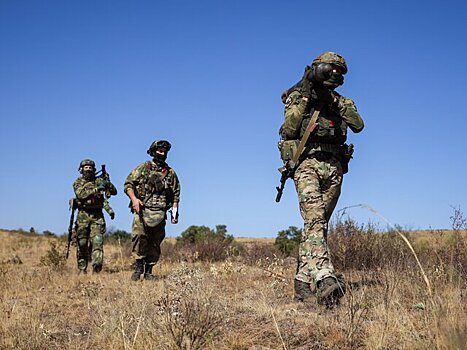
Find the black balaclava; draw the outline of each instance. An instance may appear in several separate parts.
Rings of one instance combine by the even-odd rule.
[[[86,180],[90,180],[94,179],[95,175],[95,171],[93,170],[83,170],[82,172],[83,176]]]

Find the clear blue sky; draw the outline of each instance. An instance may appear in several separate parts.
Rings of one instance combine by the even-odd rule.
[[[0,0],[0,177],[0,227],[10,229],[35,227],[39,231],[66,232],[69,218],[68,204],[80,159],[93,158],[99,166],[104,162],[120,194],[110,200],[117,216],[113,222],[107,217],[107,225],[131,231],[131,219],[127,198],[122,189],[125,178],[134,167],[148,159],[146,151],[153,139],[168,139],[173,145],[168,162],[177,172],[182,183],[181,218],[179,225],[168,225],[168,235],[178,235],[190,225],[227,225],[228,231],[236,236],[274,237],[278,231],[292,225],[302,227],[293,183],[288,181],[282,201],[278,205],[274,200],[279,179],[278,130],[284,117],[280,93],[300,78],[304,68],[319,53],[329,50],[339,52],[348,60],[349,72],[338,92],[353,99],[366,123],[364,131],[349,138],[356,148],[337,208],[362,203],[372,206],[393,223],[412,229],[449,228],[453,205],[467,211],[466,111],[467,5],[465,1],[150,1],[28,1]],[[362,223],[379,220],[363,209],[353,209],[351,215]]]

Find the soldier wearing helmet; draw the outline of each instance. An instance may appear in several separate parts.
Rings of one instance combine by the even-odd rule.
[[[117,194],[117,190],[107,177],[106,179],[96,177],[96,172],[95,161],[86,159],[80,162],[79,169],[81,176],[74,182],[73,186],[76,198],[75,201],[78,211],[75,227],[77,246],[77,260],[80,273],[86,273],[87,270],[88,260],[92,261],[93,272],[98,273],[102,270],[103,264],[103,237],[106,231],[106,226],[102,210],[104,208],[113,220],[115,214],[104,195],[105,192],[108,197]]]
[[[344,83],[344,76],[348,70],[347,63],[341,55],[333,52],[324,52],[315,58],[310,66],[306,67],[303,77],[297,84],[283,93],[282,98],[285,104],[284,121],[279,131],[281,138],[279,146],[284,163],[289,162],[310,123],[311,116],[318,110],[318,119],[295,168],[293,177],[299,200],[301,214],[304,220],[304,228],[300,245],[297,270],[294,280],[295,299],[302,302],[315,295],[319,303],[330,307],[334,306],[345,293],[345,286],[343,281],[337,278],[327,246],[327,237],[328,223],[340,195],[343,176],[348,170],[348,164],[353,152],[353,145],[346,145],[348,127],[355,133],[362,131],[364,124],[352,100],[337,93],[335,89]]]
[[[143,273],[146,280],[156,279],[151,270],[158,261],[161,253],[160,246],[165,236],[166,214],[167,210],[171,210],[171,224],[178,224],[178,211],[180,195],[180,183],[175,172],[166,162],[168,152],[171,148],[171,144],[165,140],[157,140],[152,143],[147,151],[152,158],[136,167],[128,176],[124,185],[124,190],[131,201],[130,205],[134,215],[132,227],[133,256],[135,260],[135,270],[130,278],[134,281],[138,281]]]

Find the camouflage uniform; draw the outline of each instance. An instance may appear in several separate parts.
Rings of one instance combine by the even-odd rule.
[[[308,139],[304,152],[304,157],[297,168],[293,177],[299,201],[301,215],[304,221],[304,227],[299,248],[299,254],[295,279],[309,284],[314,291],[321,281],[329,277],[335,278],[335,271],[331,261],[327,245],[327,238],[328,222],[340,196],[344,170],[347,164],[343,162],[342,155],[343,146],[347,138],[347,127],[357,134],[363,129],[364,124],[352,100],[332,92],[334,99],[329,105],[322,107],[317,122],[317,127]],[[283,140],[297,140],[301,139],[309,123],[312,114],[319,103],[317,94],[313,90],[307,99],[299,87],[288,93],[285,103],[285,121],[281,128],[280,133]]]
[[[77,257],[79,270],[84,272],[86,271],[89,258],[91,258],[93,267],[97,273],[103,266],[103,237],[106,231],[106,226],[102,210],[105,206],[108,211],[113,211],[104,197],[102,191],[97,188],[102,179],[93,177],[87,180],[83,175],[74,182],[73,186],[76,198],[78,213],[75,225],[75,229],[77,238]],[[117,191],[114,185],[109,182],[106,189],[110,195],[116,195]]]
[[[139,165],[128,176],[124,185],[124,190],[127,194],[128,189],[132,189],[139,200],[143,201],[143,218],[146,228],[146,233],[144,229],[138,214],[134,213],[132,228],[132,241],[133,245],[132,254],[136,261],[143,261],[150,268],[158,262],[161,253],[160,246],[165,237],[166,211],[171,208],[173,203],[178,203],[180,196],[180,184],[175,171],[166,164],[158,164],[151,160]]]

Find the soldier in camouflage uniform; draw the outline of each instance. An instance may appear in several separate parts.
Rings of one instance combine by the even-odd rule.
[[[318,302],[330,307],[338,302],[345,292],[345,284],[336,277],[327,246],[327,238],[328,222],[337,203],[341,190],[342,180],[352,153],[346,143],[348,126],[355,134],[363,130],[364,124],[352,100],[338,94],[334,89],[343,84],[344,76],[347,71],[347,65],[343,57],[333,52],[325,52],[317,57],[307,69],[301,81],[282,95],[285,106],[285,120],[280,130],[281,139],[280,148],[288,143],[297,146],[304,133],[315,109],[320,110],[316,128],[309,138],[293,177],[299,200],[301,214],[304,220],[304,227],[299,248],[299,254],[294,284],[296,300],[302,301],[316,294]]]
[[[104,208],[109,214],[112,220],[115,214],[107,201],[104,197],[104,192],[109,196],[118,194],[115,186],[108,180],[100,178],[96,178],[96,173],[95,162],[89,159],[85,159],[80,163],[79,170],[82,175],[74,182],[73,186],[76,197],[76,203],[78,211],[75,227],[77,243],[77,252],[78,268],[81,273],[86,273],[89,257],[92,262],[93,272],[98,273],[102,270],[103,262],[103,237],[106,231],[106,227],[102,209]]]
[[[132,229],[133,256],[135,260],[135,270],[131,277],[132,281],[138,281],[144,272],[144,279],[151,280],[156,279],[152,272],[153,266],[158,262],[161,253],[160,246],[165,237],[166,211],[170,209],[172,216],[171,220],[172,224],[178,223],[178,212],[180,193],[180,183],[174,170],[168,166],[166,162],[167,154],[171,147],[169,141],[162,140],[153,142],[147,152],[153,159],[139,165],[128,176],[124,185],[124,190],[131,201],[130,205],[134,214]]]

